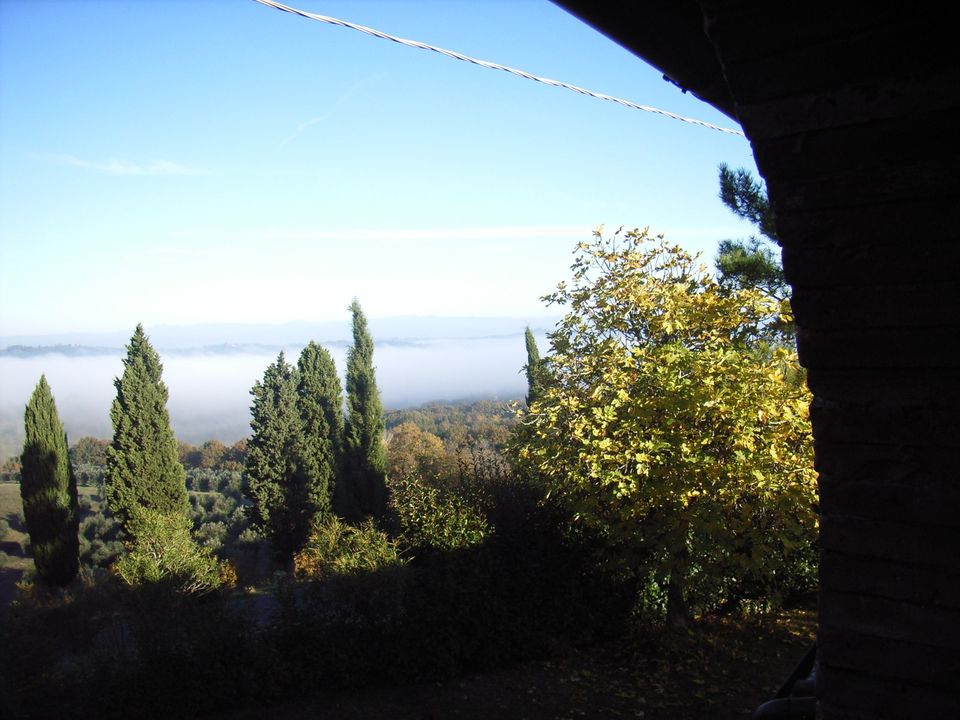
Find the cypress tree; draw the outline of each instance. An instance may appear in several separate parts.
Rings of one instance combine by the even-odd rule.
[[[310,472],[309,501],[317,516],[329,513],[341,461],[343,434],[343,400],[341,386],[333,359],[327,350],[312,340],[302,351],[298,363],[297,405],[302,424],[305,460]]]
[[[107,451],[105,495],[110,508],[129,531],[130,510],[138,505],[168,514],[186,511],[187,503],[184,469],[179,461],[178,448],[171,426],[167,409],[168,391],[161,379],[162,369],[159,356],[138,324],[128,346],[122,376],[114,381],[117,393],[111,409],[111,418],[114,430],[113,440]]]
[[[366,319],[358,302],[355,298],[350,307],[352,318],[353,344],[348,352],[346,369],[347,415],[345,426],[345,445],[349,478],[349,488],[345,494],[348,503],[342,514],[348,517],[355,515],[381,517],[387,505],[386,474],[387,461],[383,440],[385,417],[376,382],[373,361],[373,342],[368,330]]]
[[[247,496],[253,503],[247,508],[252,524],[263,532],[271,541],[278,559],[287,562],[306,544],[317,509],[311,501],[311,464],[305,449],[302,422],[297,405],[297,379],[295,370],[287,363],[282,351],[276,361],[267,368],[262,381],[257,381],[252,389],[251,426],[252,432],[245,466],[248,483]]]
[[[543,362],[540,357],[539,351],[533,333],[528,325],[525,330],[525,341],[527,357],[527,362],[524,367],[526,374],[528,385],[528,392],[526,398],[527,407],[539,399],[542,390],[543,376]]]
[[[37,576],[45,585],[64,586],[70,583],[76,575],[79,567],[79,512],[76,480],[69,460],[67,439],[56,408],[55,402],[45,376],[41,377],[25,409],[25,442],[21,460],[21,480],[20,489],[27,528],[30,538]]]

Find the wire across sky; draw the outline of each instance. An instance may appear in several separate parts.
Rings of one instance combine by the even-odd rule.
[[[662,109],[637,103],[609,95],[592,91],[578,86],[533,74],[526,71],[496,63],[471,57],[458,52],[417,41],[398,37],[375,29],[328,16],[308,12],[270,0],[254,0],[263,5],[319,22],[355,30],[368,35],[410,47],[435,52],[448,57],[489,69],[497,70],[540,83],[565,89],[597,99],[613,102],[625,107],[659,115],[682,122],[737,136],[745,136],[741,130],[723,127],[701,120],[684,116]]]

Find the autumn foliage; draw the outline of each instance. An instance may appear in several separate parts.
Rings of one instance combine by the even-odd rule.
[[[568,313],[553,332],[542,391],[523,417],[516,455],[521,467],[543,479],[551,493],[569,508],[575,526],[599,534],[627,571],[645,575],[648,601],[675,617],[734,603],[769,603],[810,578],[817,523],[816,486],[808,412],[809,399],[794,349],[766,342],[766,327],[783,320],[779,302],[756,290],[723,290],[691,255],[641,230],[580,244],[570,283],[562,283],[545,301],[565,307]]]

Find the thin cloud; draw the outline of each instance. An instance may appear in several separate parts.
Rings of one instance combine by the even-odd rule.
[[[129,176],[196,176],[209,174],[207,171],[182,165],[168,160],[154,160],[143,162],[136,162],[119,159],[111,159],[104,161],[92,161],[69,155],[54,156],[55,161],[61,164],[87,169],[106,174]]]
[[[322,122],[332,116],[342,103],[341,101],[338,101],[333,110],[330,111],[298,125],[295,131],[280,143],[280,147],[283,147],[295,139],[307,129],[311,126]]]
[[[320,115],[299,124],[294,132],[280,142],[280,147],[283,147],[298,137],[306,130],[312,126],[320,123],[337,113],[347,100],[349,100],[355,93],[364,88],[369,84],[379,82],[385,74],[379,73],[374,75],[366,77],[354,83],[343,93],[336,100],[332,108],[326,112]]]

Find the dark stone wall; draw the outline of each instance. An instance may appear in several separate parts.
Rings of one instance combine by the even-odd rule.
[[[800,356],[809,374],[822,518],[818,698],[822,718],[960,718],[960,319],[960,47],[947,22],[926,4],[842,2],[798,3],[701,0],[705,23],[776,212],[786,275],[792,286]]]

